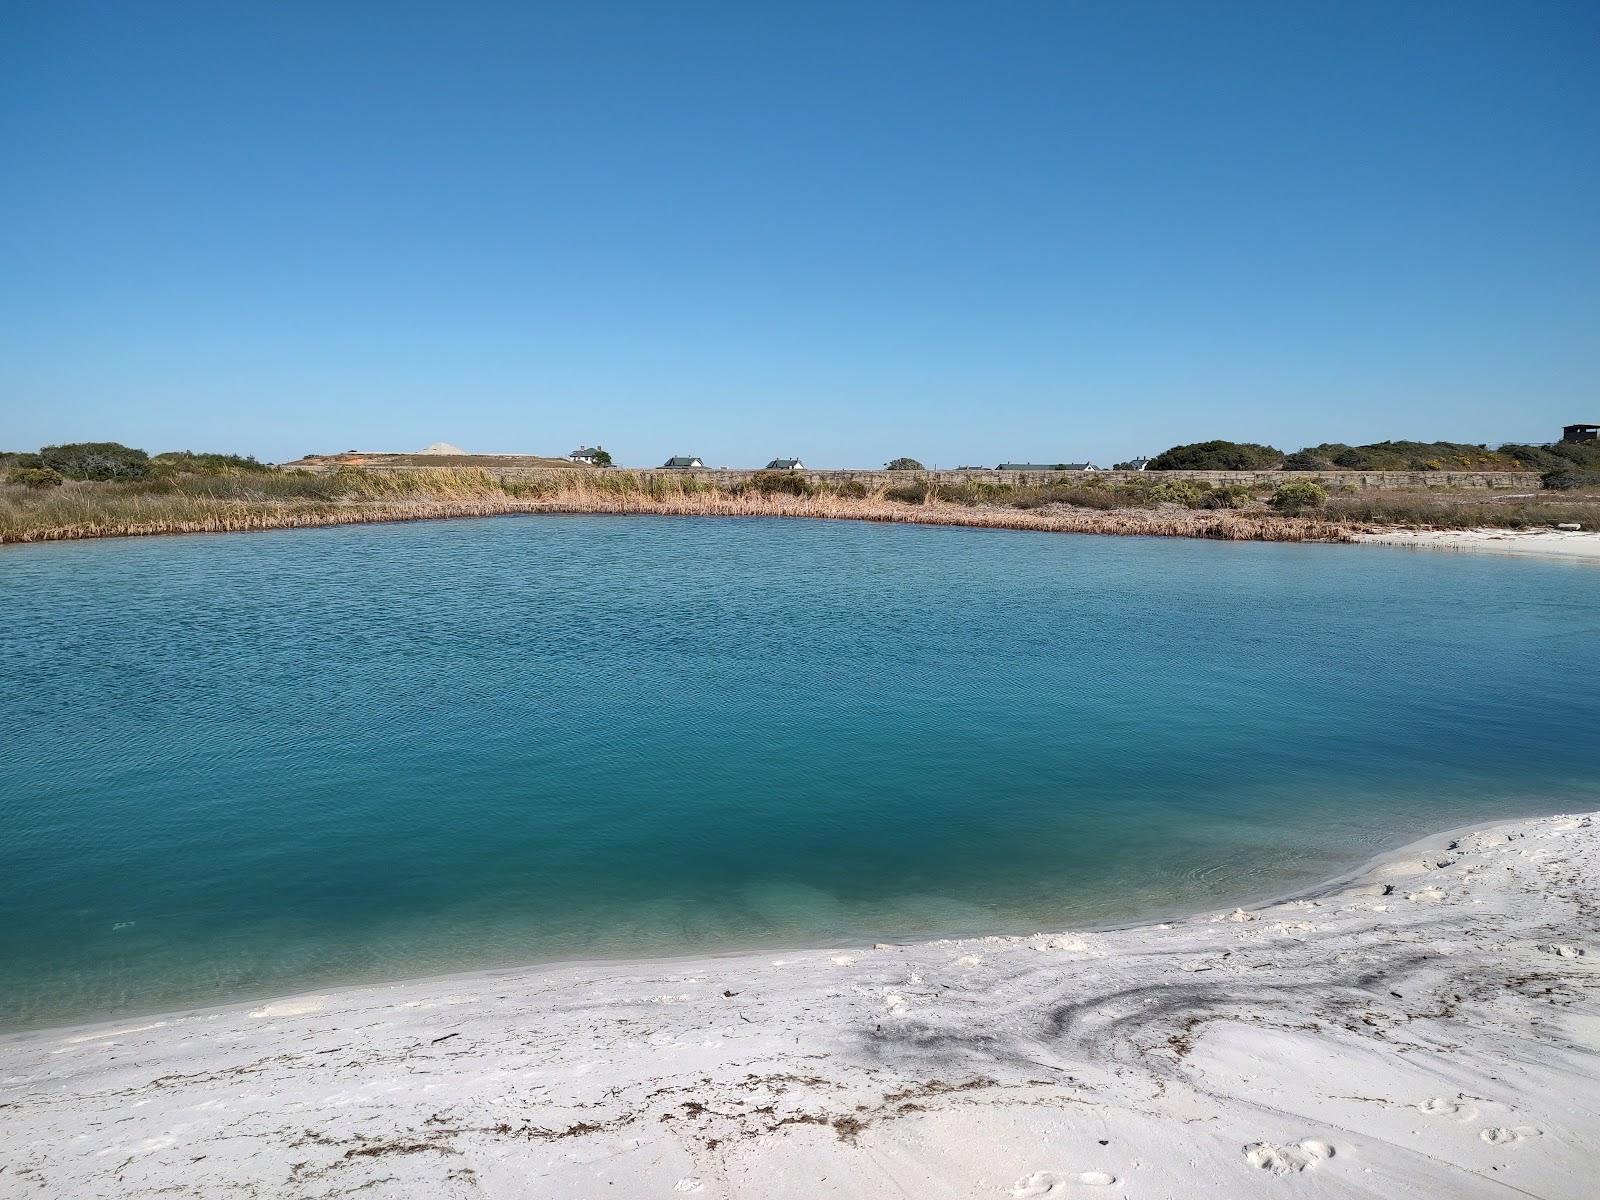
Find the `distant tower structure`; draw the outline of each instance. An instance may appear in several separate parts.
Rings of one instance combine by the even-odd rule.
[[[1563,426],[1562,443],[1579,443],[1600,441],[1600,424],[1582,423]]]

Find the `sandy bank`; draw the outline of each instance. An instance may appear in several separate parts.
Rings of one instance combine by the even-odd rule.
[[[1471,529],[1467,530],[1399,530],[1372,532],[1358,535],[1361,542],[1424,549],[1456,550],[1556,557],[1600,561],[1600,531]]]
[[[1504,824],[1419,843],[1315,894],[1261,908],[1107,932],[938,942],[900,947],[521,970],[360,989],[0,1040],[0,1196],[510,1197],[1131,1196],[1592,1197],[1600,1124],[1600,818],[1564,817]]]

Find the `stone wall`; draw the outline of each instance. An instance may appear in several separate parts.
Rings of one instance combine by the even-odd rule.
[[[836,484],[856,480],[869,487],[919,481],[947,483],[978,482],[1031,486],[1063,481],[1143,479],[1190,479],[1216,484],[1240,484],[1256,487],[1269,487],[1293,480],[1316,480],[1333,490],[1507,490],[1538,491],[1541,481],[1540,473],[1527,471],[1337,471],[1315,472],[1267,471],[1174,471],[1156,472],[1108,471],[1088,472],[971,470],[899,471],[840,469],[796,472],[814,483]],[[753,470],[688,470],[611,468],[647,479],[692,477],[709,484],[739,483],[759,473]],[[591,468],[523,467],[505,459],[486,458],[480,467],[499,478],[522,480],[570,478],[575,471],[587,471]],[[372,471],[413,471],[427,468],[411,464],[368,464],[361,469]],[[336,463],[294,468],[324,472],[337,469]]]

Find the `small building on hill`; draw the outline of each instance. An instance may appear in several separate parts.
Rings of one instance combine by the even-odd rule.
[[[663,465],[663,469],[697,469],[704,467],[703,461],[697,456],[672,456]]]
[[[567,457],[568,461],[590,465],[598,465],[610,459],[601,446],[594,447],[581,447],[570,452]]]
[[[1091,462],[1065,463],[1046,464],[1024,463],[1000,463],[996,469],[1000,471],[1027,471],[1038,472],[1061,471],[1097,471],[1101,469]]]
[[[1562,443],[1579,443],[1600,441],[1600,424],[1581,424],[1564,425]]]
[[[1151,460],[1149,457],[1137,457],[1123,464],[1119,464],[1119,469],[1137,471],[1146,471]]]
[[[765,470],[777,470],[782,471],[805,470],[804,464],[797,458],[775,458],[766,465]]]

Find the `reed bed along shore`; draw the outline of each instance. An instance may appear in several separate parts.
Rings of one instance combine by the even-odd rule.
[[[576,472],[559,480],[522,483],[471,469],[385,474],[346,470],[329,475],[280,474],[164,480],[157,484],[77,483],[46,489],[0,486],[0,544],[175,533],[228,532],[524,513],[593,513],[832,519],[1099,534],[1284,541],[1353,541],[1354,531],[1341,522],[1258,509],[1197,508],[1156,500],[1143,505],[1083,487],[988,490],[993,494],[942,495],[937,488],[819,488],[791,475],[761,478],[727,489],[693,480],[647,479],[628,472]]]

